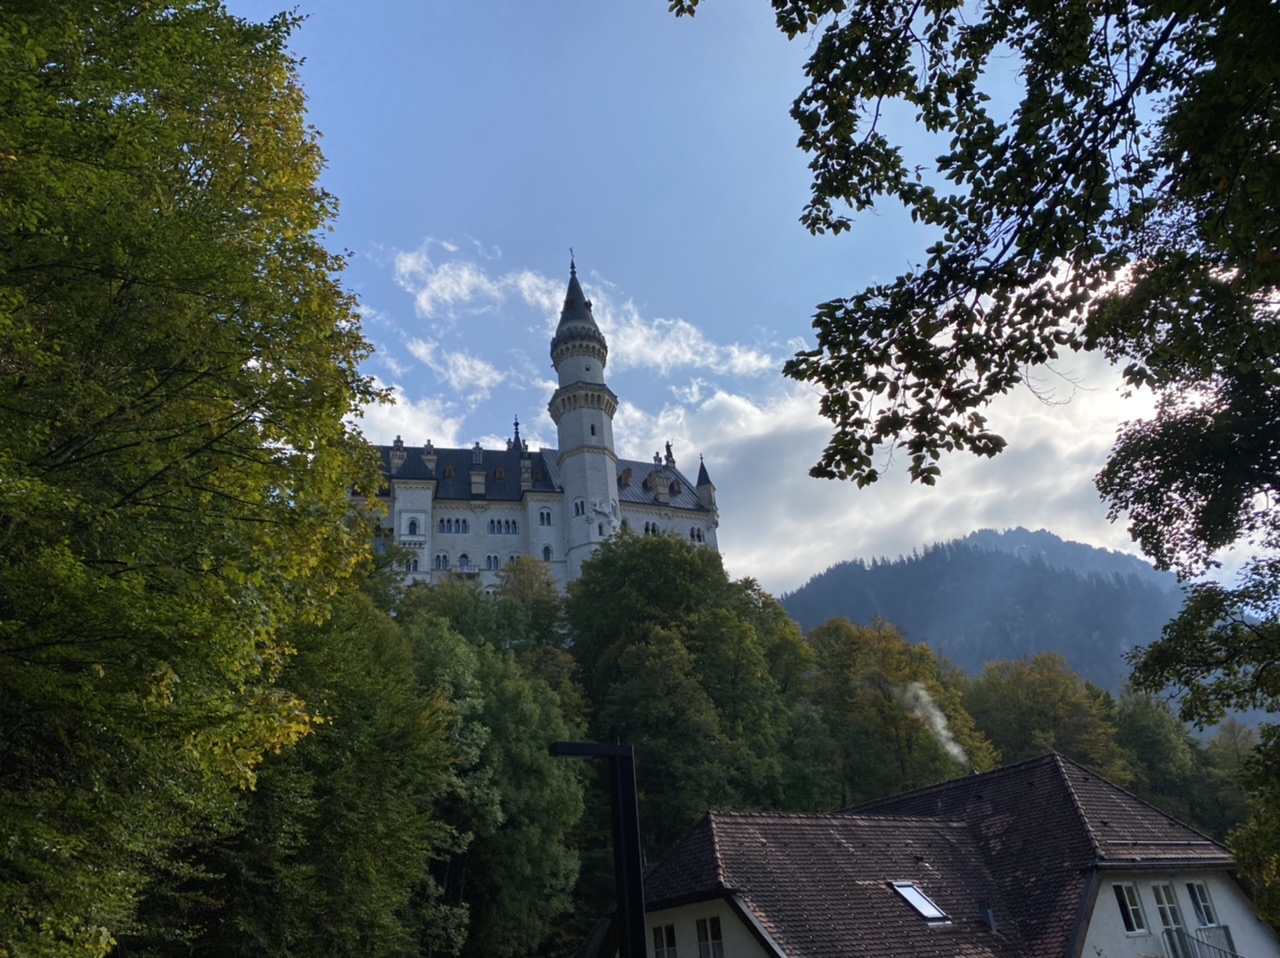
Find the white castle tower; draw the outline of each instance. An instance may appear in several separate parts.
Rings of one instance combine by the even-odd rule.
[[[561,476],[566,510],[565,551],[568,579],[575,579],[598,544],[612,534],[620,519],[617,488],[618,465],[614,447],[612,422],[619,400],[605,383],[604,374],[608,351],[606,341],[592,315],[592,306],[583,293],[576,275],[576,265],[571,261],[570,281],[558,326],[550,347],[551,358],[558,375],[559,387],[548,404],[549,415],[557,426]]]

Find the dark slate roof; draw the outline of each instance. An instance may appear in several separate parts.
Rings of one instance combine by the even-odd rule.
[[[434,447],[436,459],[435,470],[429,470],[423,458],[423,446],[404,446],[405,460],[394,474],[391,470],[392,446],[380,445],[375,447],[380,454],[383,473],[399,480],[437,480],[435,500],[472,500],[470,473],[474,465],[474,449]],[[518,501],[522,498],[521,481],[521,453],[513,446],[504,450],[481,450],[481,463],[486,473],[484,500],[489,501]],[[544,455],[545,451],[529,454],[533,478],[533,491],[558,492],[560,487],[553,480]],[[503,470],[504,478],[498,479],[498,469]],[[447,475],[452,466],[452,476]]]
[[[705,463],[700,460],[697,482],[698,486],[710,485],[712,484],[705,466]]]
[[[1028,954],[1040,958],[1056,958],[1066,953],[1089,874],[1094,867],[1128,867],[1157,864],[1173,867],[1224,868],[1232,864],[1228,849],[1079,765],[1055,753],[987,773],[972,776],[857,805],[847,815],[922,816],[968,823],[1004,898],[1014,906],[1013,917],[1028,948]]]
[[[473,467],[474,449],[433,447],[436,462],[434,471],[427,469],[421,446],[403,446],[405,461],[395,473],[391,472],[392,445],[377,445],[383,472],[399,480],[437,480],[435,500],[472,500],[470,473]],[[693,511],[706,512],[698,498],[696,488],[676,467],[638,460],[618,459],[617,464],[619,501],[632,503],[657,504],[655,490],[646,487],[646,481],[652,472],[662,469],[669,487],[669,505],[675,508]],[[522,494],[520,486],[521,468],[520,451],[514,446],[504,450],[481,450],[481,456],[486,475],[484,501],[520,501]],[[545,448],[529,454],[533,478],[532,491],[562,493],[563,489],[559,450]],[[503,470],[505,478],[497,479],[498,468]],[[450,478],[447,474],[451,465],[454,472]]]
[[[1016,926],[1000,927],[1007,909],[968,828],[960,823],[927,819],[898,819],[841,815],[787,815],[771,813],[711,813],[646,878],[645,897],[651,910],[692,901],[734,896],[751,911],[788,958],[889,958],[893,956],[1010,958],[1022,952]],[[889,885],[893,880],[914,882],[948,915],[949,923],[929,923]],[[979,916],[979,900],[990,902],[996,919],[996,932],[990,931]]]

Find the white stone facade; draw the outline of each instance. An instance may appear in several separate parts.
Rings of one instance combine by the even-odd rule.
[[[567,295],[550,353],[560,384],[547,408],[557,427],[559,448],[531,451],[520,437],[518,422],[505,449],[418,447],[407,447],[399,437],[393,445],[379,447],[386,481],[381,497],[387,509],[383,534],[411,553],[404,572],[408,580],[434,582],[459,575],[493,588],[498,570],[518,554],[547,562],[562,588],[580,574],[582,564],[603,541],[626,526],[638,534],[673,534],[715,550],[718,518],[714,488],[703,465],[693,483],[678,469],[670,446],[650,462],[617,458],[611,423],[619,401],[604,381],[607,346],[571,266]]]

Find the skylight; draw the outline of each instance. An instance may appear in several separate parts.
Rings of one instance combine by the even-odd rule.
[[[944,911],[924,893],[914,882],[904,881],[895,881],[890,883],[894,890],[916,910],[927,921],[932,924],[950,923]]]

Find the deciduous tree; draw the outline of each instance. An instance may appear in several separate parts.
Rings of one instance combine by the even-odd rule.
[[[286,14],[260,25],[232,17],[214,0],[143,4],[114,0],[34,0],[5,4],[0,18],[0,791],[0,949],[28,955],[103,954],[130,916],[147,876],[232,785],[249,785],[264,753],[294,741],[311,726],[304,702],[273,684],[284,657],[281,624],[323,618],[325,602],[365,547],[364,533],[347,522],[349,490],[370,487],[376,466],[345,420],[377,394],[356,367],[367,351],[352,299],[336,281],[343,263],[319,242],[335,203],[316,183],[322,160],[285,44],[296,19]]]

